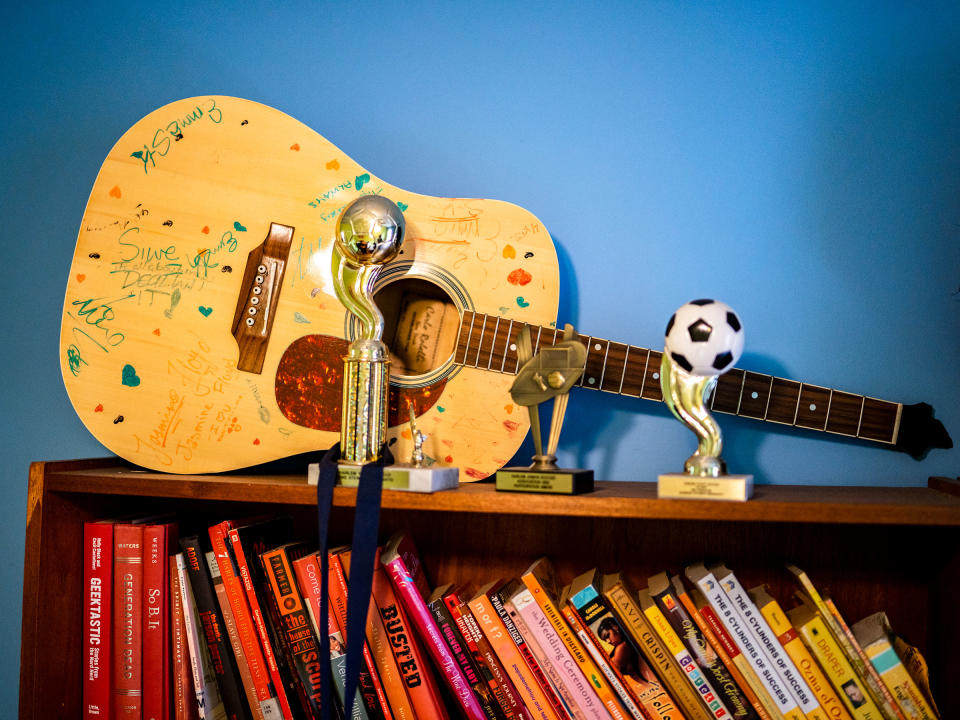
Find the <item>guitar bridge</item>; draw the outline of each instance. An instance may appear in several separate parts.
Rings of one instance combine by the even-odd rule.
[[[232,328],[232,333],[239,347],[238,370],[257,374],[261,373],[279,300],[287,260],[295,228],[277,223],[271,223],[266,239],[249,253],[238,297]]]

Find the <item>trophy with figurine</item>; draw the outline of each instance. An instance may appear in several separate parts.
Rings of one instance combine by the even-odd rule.
[[[721,455],[723,444],[721,430],[707,408],[707,401],[716,386],[718,377],[734,366],[743,351],[744,335],[741,321],[732,308],[722,302],[704,299],[691,301],[678,309],[669,320],[666,330],[660,377],[664,400],[674,416],[689,427],[698,438],[698,449],[685,461],[683,473],[660,474],[658,478],[658,498],[748,500],[753,494],[753,475],[729,475]]]

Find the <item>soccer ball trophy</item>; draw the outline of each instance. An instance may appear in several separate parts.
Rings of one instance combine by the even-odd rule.
[[[705,404],[716,385],[718,377],[734,365],[742,353],[744,341],[742,324],[736,313],[727,304],[713,300],[695,300],[680,307],[668,321],[665,336],[665,346],[661,362],[660,382],[665,402],[675,416],[692,430],[698,438],[698,450],[684,463],[684,473],[660,475],[658,479],[658,498],[675,498],[746,500],[752,495],[753,475],[728,475],[722,457],[722,433]]]

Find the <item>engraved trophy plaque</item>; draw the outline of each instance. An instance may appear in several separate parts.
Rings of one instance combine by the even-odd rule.
[[[586,349],[577,338],[571,325],[567,324],[564,329],[563,340],[533,356],[529,326],[524,326],[518,338],[517,349],[520,371],[511,388],[511,397],[515,403],[528,408],[535,450],[531,467],[504,468],[496,473],[496,489],[502,491],[578,494],[593,491],[593,470],[559,468],[556,463],[556,452],[567,406],[569,391],[582,375],[586,358]],[[544,453],[538,406],[551,398],[554,402],[547,447]]]
[[[661,474],[658,478],[658,498],[673,498],[747,501],[753,490],[753,475],[728,475],[721,455],[723,443],[720,429],[705,404],[716,385],[718,377],[734,365],[742,353],[744,338],[742,325],[736,313],[724,303],[712,300],[694,300],[678,309],[667,325],[661,365],[660,379],[664,400],[674,416],[689,427],[698,438],[698,449],[685,461],[683,473]]]

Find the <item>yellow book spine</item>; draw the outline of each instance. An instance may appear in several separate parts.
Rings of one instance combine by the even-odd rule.
[[[875,641],[863,649],[865,653],[896,701],[904,715],[911,720],[936,720],[936,715],[927,703],[918,687],[908,673],[889,640],[883,639]]]
[[[883,716],[869,695],[862,680],[858,676],[823,621],[819,616],[812,616],[796,628],[810,652],[817,660],[834,687],[849,713],[858,720],[883,720]]]
[[[767,621],[786,653],[793,661],[820,703],[820,709],[832,720],[852,720],[842,702],[795,630],[790,624],[776,599],[771,598],[768,602],[760,608],[761,613]]]

